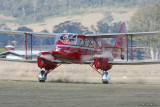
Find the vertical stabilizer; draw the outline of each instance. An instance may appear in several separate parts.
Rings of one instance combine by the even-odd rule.
[[[116,38],[116,40],[114,46],[114,47],[118,47],[114,49],[113,49],[112,53],[113,57],[119,57],[119,54],[117,53],[121,53],[124,52],[125,44],[125,38]],[[120,33],[126,33],[126,25],[124,21],[121,25],[119,32]]]
[[[115,43],[114,46],[115,47],[121,47],[125,46],[125,42],[124,38],[117,38]],[[126,26],[125,22],[123,22],[120,28],[119,33],[126,33]]]

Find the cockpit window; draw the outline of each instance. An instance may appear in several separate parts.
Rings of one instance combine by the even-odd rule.
[[[76,38],[77,40],[76,35],[72,35],[71,37],[70,35],[70,39],[71,45],[75,45],[76,43]]]
[[[65,44],[70,45],[75,45],[76,41],[76,35],[72,34],[63,34],[60,36],[60,40]]]

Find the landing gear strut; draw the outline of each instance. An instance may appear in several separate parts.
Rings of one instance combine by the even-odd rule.
[[[45,81],[47,78],[47,72],[43,70],[39,72],[38,78],[39,82],[45,82]]]
[[[107,71],[103,71],[102,78],[103,85],[104,84],[109,84],[110,80],[110,75]]]

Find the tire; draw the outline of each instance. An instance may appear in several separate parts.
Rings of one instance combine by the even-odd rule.
[[[102,81],[104,85],[105,84],[109,84],[109,81]]]
[[[39,80],[39,82],[45,82],[45,80]]]
[[[45,82],[47,78],[47,77],[44,70],[40,71],[38,78],[39,82]]]

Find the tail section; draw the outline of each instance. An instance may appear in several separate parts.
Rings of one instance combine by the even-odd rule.
[[[114,47],[118,47],[114,49],[113,48],[112,54],[114,58],[117,57],[121,56],[117,53],[121,53],[124,52],[125,44],[125,38],[116,38],[116,43],[115,41]],[[120,28],[119,33],[126,33],[126,26],[125,22],[123,22]]]
[[[125,46],[125,42],[124,38],[117,38],[115,43],[114,46],[115,47],[121,47]],[[123,22],[120,28],[119,33],[126,33],[126,26],[125,22]]]
[[[126,26],[125,22],[123,22],[120,28],[119,33],[126,33]]]

